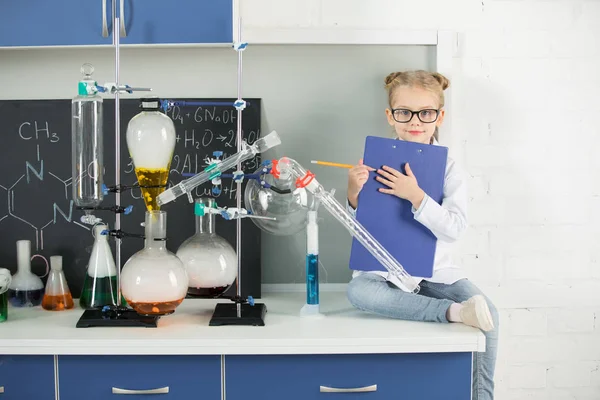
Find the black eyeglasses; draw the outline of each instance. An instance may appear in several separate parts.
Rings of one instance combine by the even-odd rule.
[[[391,109],[394,120],[400,123],[407,123],[412,120],[413,116],[416,114],[421,122],[426,123],[432,123],[436,121],[439,115],[440,110],[432,109],[426,109],[415,111],[399,108],[397,109]]]

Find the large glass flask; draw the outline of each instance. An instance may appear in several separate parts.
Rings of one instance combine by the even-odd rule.
[[[100,205],[103,199],[103,98],[96,93],[96,83],[92,78],[93,66],[85,63],[80,70],[84,76],[79,83],[77,96],[72,99],[72,195],[75,205],[81,207],[96,207]],[[92,210],[85,210],[88,214]]]
[[[86,309],[91,309],[101,307],[106,305],[113,306],[117,306],[118,297],[117,286],[117,275],[116,266],[108,240],[108,226],[105,224],[96,224],[93,231],[95,239],[86,274],[80,298],[80,307]]]
[[[50,273],[46,285],[45,292],[42,303],[42,307],[47,310],[54,311],[60,311],[70,309],[74,307],[73,299],[64,274],[62,260],[62,256],[50,256]]]
[[[255,179],[248,180],[243,198],[248,209],[252,214],[260,216],[274,217],[274,220],[266,219],[252,218],[252,222],[262,230],[271,234],[284,236],[296,234],[306,227],[307,215],[312,198],[305,188],[297,188],[295,181],[287,176],[284,177],[268,172],[266,167],[260,167],[254,174],[261,174],[261,182]]]
[[[133,255],[124,265],[121,274],[121,292],[129,305],[138,313],[144,315],[163,315],[172,313],[182,302],[185,298],[188,286],[188,278],[184,267],[180,259],[166,248],[166,234],[167,214],[163,211],[154,210],[146,212],[145,223],[145,247]]]
[[[153,97],[141,99],[141,112],[135,116],[129,121],[126,136],[128,149],[133,162],[137,179],[148,211],[159,210],[156,200],[157,196],[165,190],[167,182],[176,141],[176,136],[174,123],[170,118],[160,111],[160,102],[158,98]]]
[[[237,256],[232,246],[222,237],[215,233],[215,214],[210,212],[210,209],[216,209],[216,201],[211,198],[199,198],[195,202],[196,233],[182,243],[176,254],[183,263],[189,279],[188,288],[188,295],[195,297],[212,298],[220,296],[233,284],[237,276],[238,267]]]
[[[32,307],[39,306],[42,301],[44,293],[44,286],[42,281],[38,276],[31,272],[31,242],[27,240],[19,240],[17,243],[17,256],[18,266],[17,273],[12,277],[12,281],[9,287],[8,294],[9,301],[13,307]]]

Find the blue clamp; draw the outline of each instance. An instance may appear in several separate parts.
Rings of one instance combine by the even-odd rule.
[[[237,99],[233,104],[236,109],[236,110],[241,111],[239,110],[244,110],[246,107],[246,101],[242,99]]]
[[[247,48],[248,44],[247,42],[236,42],[233,44],[233,48],[237,51],[243,51]]]
[[[247,300],[249,305],[252,306],[254,306],[255,303],[253,298],[252,296],[248,296]]]
[[[124,213],[124,215],[128,215],[132,212],[133,208],[133,207],[134,206],[130,205],[129,206],[125,208]]]
[[[107,186],[105,185],[107,184],[102,184],[102,189],[103,195],[108,195],[109,191]]]
[[[166,113],[168,109],[172,104],[172,102],[168,100],[161,100],[161,107],[165,113]]]
[[[219,157],[223,156],[223,151],[213,151],[213,156],[215,157]]]
[[[220,210],[220,214],[225,220],[229,220],[231,219],[229,213],[228,215],[227,211],[222,210],[221,212]]]
[[[243,171],[235,171],[232,177],[235,183],[242,183],[244,179],[244,175],[245,176]]]
[[[102,231],[101,234],[102,235],[107,235],[109,234],[109,230],[106,230],[106,229]]]
[[[217,186],[213,186],[212,190],[212,194],[215,196],[219,196],[221,192],[221,189]]]

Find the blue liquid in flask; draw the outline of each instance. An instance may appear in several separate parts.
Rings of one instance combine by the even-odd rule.
[[[306,257],[306,268],[307,300],[307,304],[315,305],[319,303],[319,290],[318,286],[319,282],[318,273],[318,255],[312,254],[308,254]]]

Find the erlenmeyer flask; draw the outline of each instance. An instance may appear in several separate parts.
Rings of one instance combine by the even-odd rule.
[[[184,300],[188,285],[188,278],[184,266],[178,257],[166,248],[166,212],[154,210],[146,212],[145,223],[145,247],[133,255],[124,265],[121,274],[121,292],[129,305],[138,313],[144,315],[164,315],[172,313]]]
[[[170,118],[160,111],[160,102],[158,98],[153,97],[141,99],[141,112],[135,116],[129,121],[126,136],[128,149],[133,162],[137,179],[148,211],[160,209],[156,201],[157,196],[165,190],[169,174],[171,161],[176,143],[176,136],[174,123]]]
[[[237,276],[237,255],[232,246],[222,237],[215,233],[215,214],[209,212],[209,208],[216,208],[215,200],[211,198],[200,198],[195,201],[196,233],[184,241],[176,253],[183,263],[189,278],[188,294],[194,297],[212,298],[220,296],[232,285]]]
[[[16,274],[12,278],[8,293],[9,302],[16,307],[33,307],[41,304],[44,293],[44,286],[42,280],[36,275],[31,272],[31,242],[27,240],[19,240],[17,243],[17,251],[18,269]]]
[[[108,241],[108,235],[101,233],[109,228],[106,224],[97,224],[93,230],[95,239],[86,274],[80,298],[80,306],[85,309],[91,309],[101,307],[107,305],[117,306],[117,275],[115,263]]]
[[[46,285],[45,292],[42,303],[42,307],[47,310],[54,311],[60,311],[73,308],[74,306],[74,302],[65,277],[62,265],[62,256],[50,256],[50,273]]]

